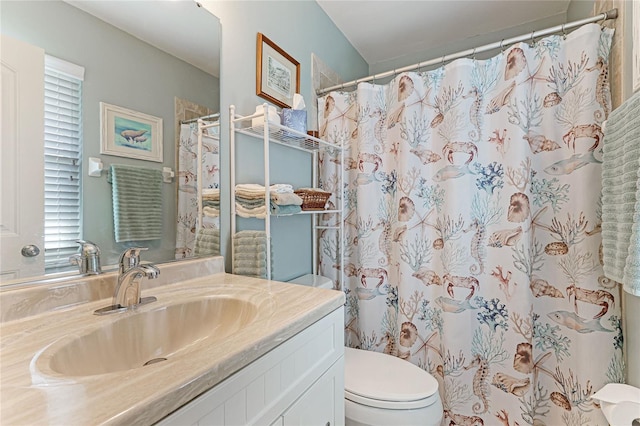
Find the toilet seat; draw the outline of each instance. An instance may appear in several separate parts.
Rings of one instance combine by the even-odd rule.
[[[422,408],[427,407],[439,400],[438,389],[438,383],[434,377],[417,366],[399,358],[381,353],[350,348],[345,348],[345,398],[356,403],[372,407],[397,410]]]

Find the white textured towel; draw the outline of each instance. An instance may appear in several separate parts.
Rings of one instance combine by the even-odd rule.
[[[260,218],[264,219],[266,216],[266,209],[264,205],[254,208],[247,208],[241,205],[240,203],[236,202],[236,214],[242,217],[247,218]]]
[[[212,207],[206,206],[204,207],[203,208],[203,213],[205,216],[212,217],[219,217],[220,213],[219,209]]]
[[[640,92],[637,93],[609,115],[605,131],[603,154],[602,193],[602,235],[604,272],[607,277],[623,284],[623,290],[640,297]]]

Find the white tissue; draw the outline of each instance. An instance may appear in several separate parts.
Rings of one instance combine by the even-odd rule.
[[[613,426],[631,425],[632,421],[640,416],[640,389],[626,384],[610,383],[591,396],[592,399],[598,399],[601,403],[601,409],[607,420]]]
[[[305,109],[305,104],[304,99],[301,94],[295,93],[293,97],[292,104],[292,109],[297,110],[301,110]]]
[[[280,117],[277,110],[275,106],[267,105],[267,120],[271,123],[280,124]],[[252,119],[252,126],[254,127],[259,126],[264,124],[264,104],[259,104],[256,108],[255,114],[262,114],[263,116],[257,117]]]

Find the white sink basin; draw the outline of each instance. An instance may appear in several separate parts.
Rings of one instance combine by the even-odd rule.
[[[115,320],[84,335],[71,337],[55,343],[46,349],[38,359],[38,363],[46,363],[44,370],[48,370],[66,376],[89,376],[141,368],[157,362],[170,362],[171,357],[185,350],[204,339],[222,340],[253,322],[258,314],[258,308],[253,302],[226,296],[213,296],[171,305],[162,306],[141,312],[124,313],[121,318],[115,317]]]

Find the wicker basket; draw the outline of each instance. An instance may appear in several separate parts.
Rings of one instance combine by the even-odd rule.
[[[301,205],[302,210],[324,210],[326,203],[332,194],[318,189],[305,188],[301,188],[294,191],[296,195],[302,198],[303,202],[302,207]]]

